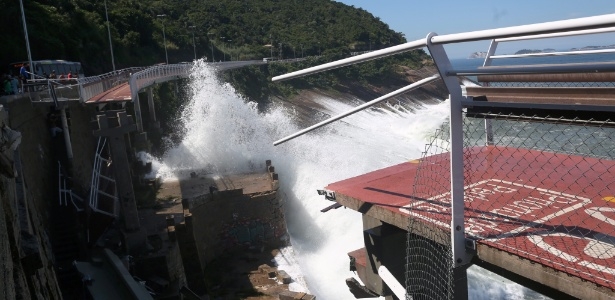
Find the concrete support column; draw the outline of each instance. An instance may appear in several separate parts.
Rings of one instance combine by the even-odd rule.
[[[136,130],[136,126],[125,111],[107,111],[105,115],[98,115],[99,130],[94,131],[94,136],[104,136],[108,137],[117,191],[121,209],[121,216],[126,244],[127,249],[131,252],[143,246],[145,242],[145,236],[141,230],[138,212],[130,168],[131,164],[128,157],[127,144],[125,138],[127,133]]]
[[[192,219],[190,214],[186,219],[186,221],[176,225],[175,229],[184,269],[188,287],[194,292],[199,295],[205,295],[206,291],[204,283],[204,273],[202,267],[202,263],[200,259],[199,252],[193,231],[192,224],[188,219]]]
[[[142,121],[141,108],[139,98],[139,94],[137,93],[135,93],[135,98],[133,99],[135,116],[136,122],[136,128],[138,132],[143,132],[143,125]]]
[[[153,91],[152,87],[147,88],[148,104],[149,109],[150,119],[152,123],[156,123],[157,121],[155,110],[155,107],[153,99]]]
[[[405,283],[406,231],[400,229],[392,225],[388,224],[364,214],[363,218],[364,240],[367,257],[366,279],[364,283],[366,288],[388,299],[396,299],[390,289],[378,274],[378,270],[381,265],[385,266],[393,277],[400,283]]]
[[[61,113],[61,120],[63,133],[66,146],[66,151],[69,162],[72,166],[73,155],[71,142],[66,113],[66,108],[62,106]]]

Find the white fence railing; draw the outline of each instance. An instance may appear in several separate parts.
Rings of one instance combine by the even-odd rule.
[[[193,65],[192,63],[186,63],[184,64],[177,64],[154,66],[132,74],[130,78],[131,99],[135,100],[139,91],[144,88],[156,83],[160,83],[171,80],[175,80],[181,78],[186,78]]]
[[[149,67],[136,67],[119,70],[100,75],[87,77],[78,79],[51,79],[39,78],[30,81],[27,86],[29,91],[36,92],[31,94],[32,101],[47,101],[52,98],[47,92],[48,83],[53,83],[56,88],[57,97],[61,100],[74,100],[79,98],[82,102],[86,102],[95,96],[110,90],[120,85],[128,82],[130,84],[131,96],[132,102],[136,98],[138,93],[143,89],[154,84],[188,77],[194,63],[180,63],[182,64],[160,65]],[[267,62],[259,61],[228,61],[230,62],[214,63],[211,65],[221,71],[257,64],[264,64]],[[288,59],[280,62],[293,62],[302,60],[304,59]]]
[[[144,69],[144,67],[135,67],[115,71],[100,75],[87,77],[78,80],[81,101],[85,102],[97,95],[124,83],[128,81],[131,75]]]

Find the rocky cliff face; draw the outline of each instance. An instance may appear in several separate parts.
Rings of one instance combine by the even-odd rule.
[[[62,299],[52,263],[52,254],[48,236],[44,224],[45,213],[40,211],[41,197],[44,189],[40,183],[42,177],[46,177],[48,169],[42,161],[45,156],[49,154],[49,147],[38,147],[30,144],[39,145],[45,140],[34,141],[34,137],[21,134],[21,144],[12,137],[8,137],[8,128],[18,131],[29,131],[26,127],[36,127],[42,131],[41,136],[46,133],[44,113],[40,120],[35,116],[41,112],[29,106],[26,111],[22,110],[19,103],[15,103],[8,109],[4,106],[0,108],[0,125],[5,126],[2,131],[2,155],[4,161],[0,178],[0,298],[5,299]],[[38,167],[37,171],[29,178],[25,176],[24,169]],[[35,150],[29,153],[22,151],[32,146]],[[7,142],[15,146],[20,145],[16,149],[7,147]],[[14,119],[9,118],[9,110],[12,116],[16,115]],[[28,120],[21,124],[20,120]],[[38,179],[31,181],[34,177]]]
[[[41,103],[32,103],[28,97],[11,96],[2,98],[4,105],[0,105],[0,126],[6,126],[20,135],[18,146],[14,150],[7,147],[7,130],[0,130],[3,134],[0,140],[0,235],[0,299],[62,299],[57,277],[54,267],[54,256],[50,240],[55,223],[51,212],[59,207],[58,194],[58,162],[62,162],[62,168],[66,171],[68,162],[65,156],[64,142],[62,136],[52,138],[49,126],[51,112],[48,106]],[[74,174],[66,174],[73,177],[72,189],[82,196],[88,190],[95,143],[90,124],[93,108],[84,106],[79,103],[67,103],[74,158],[72,160]]]

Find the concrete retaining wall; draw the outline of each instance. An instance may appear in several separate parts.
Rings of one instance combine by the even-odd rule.
[[[276,247],[284,243],[280,238],[286,233],[286,229],[281,207],[276,190],[269,194],[251,197],[231,191],[215,192],[212,200],[191,210],[196,243],[203,267],[208,262],[226,251],[248,247],[256,247],[267,246]]]

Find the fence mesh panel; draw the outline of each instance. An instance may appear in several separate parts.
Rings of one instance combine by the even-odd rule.
[[[413,200],[409,206],[410,222],[407,238],[406,259],[406,287],[408,299],[420,300],[435,299],[450,299],[453,291],[453,281],[452,270],[453,266],[451,245],[449,232],[443,228],[450,227],[450,214],[446,213],[447,208],[450,212],[450,202],[437,196],[447,192],[450,186],[450,177],[448,153],[449,149],[449,127],[446,123],[436,133],[428,145],[420,160],[414,184]],[[425,222],[419,211],[434,211],[433,217],[436,222],[432,223]]]
[[[492,114],[485,113],[466,119],[464,131],[465,216],[466,222],[466,233],[480,242],[555,269],[610,288],[615,288],[615,163],[615,130],[610,120],[603,121]],[[490,120],[493,133],[493,146],[485,146],[484,120]]]
[[[611,289],[615,288],[615,124],[611,121],[568,119],[550,116],[544,117],[490,113],[475,113],[464,116],[464,180],[465,226],[466,236],[481,244],[519,256],[536,264],[551,268]],[[414,299],[452,299],[453,285],[450,234],[450,173],[449,132],[447,123],[435,135],[420,160],[414,184],[413,199],[407,210],[411,219],[407,242],[406,285],[408,295]],[[487,146],[485,125],[486,119],[490,124],[494,140]]]

